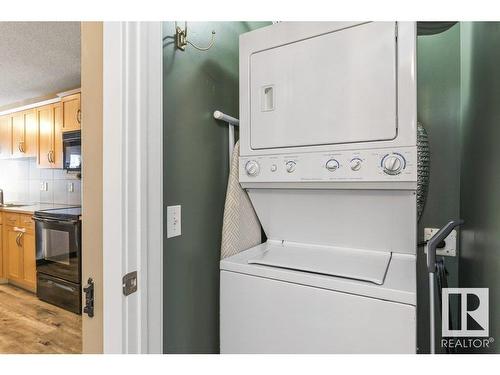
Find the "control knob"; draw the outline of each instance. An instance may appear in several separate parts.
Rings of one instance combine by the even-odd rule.
[[[400,173],[404,167],[405,162],[403,157],[401,155],[397,154],[389,154],[384,157],[382,165],[385,173],[391,175],[396,175]]]
[[[351,160],[350,165],[351,170],[355,171],[359,171],[361,169],[362,161],[362,160],[358,158],[355,158]]]
[[[292,161],[288,161],[287,163],[286,161],[286,171],[289,173],[291,173],[295,171],[296,167],[296,162]]]
[[[332,172],[336,171],[339,167],[339,163],[337,160],[333,159],[330,159],[326,162],[325,166],[328,171]]]
[[[247,175],[251,176],[255,176],[259,174],[260,168],[258,162],[251,160],[246,163],[245,168]]]

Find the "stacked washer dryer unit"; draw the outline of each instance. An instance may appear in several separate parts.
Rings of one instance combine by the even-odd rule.
[[[416,353],[416,215],[417,159],[416,136],[416,23],[375,22],[371,23],[323,22],[318,23],[280,23],[242,35],[240,39],[240,130],[241,134],[240,183],[247,191],[268,238],[267,242],[221,261],[221,295],[220,336],[222,353]]]

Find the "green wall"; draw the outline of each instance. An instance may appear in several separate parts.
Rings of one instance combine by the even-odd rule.
[[[207,52],[198,51],[188,44],[185,51],[176,50],[172,38],[164,39],[163,61],[164,133],[164,196],[166,205],[182,205],[182,236],[165,239],[164,258],[164,346],[166,353],[217,353],[219,349],[219,264],[222,221],[228,171],[228,153],[227,126],[212,119],[213,111],[217,109],[237,117],[239,112],[238,83],[238,39],[240,34],[270,23],[224,22],[188,22],[188,38],[200,46],[208,45],[212,30],[216,31],[216,45]],[[175,22],[166,22],[163,26],[164,37],[175,35]]]
[[[460,287],[488,287],[490,299],[490,337],[500,340],[500,166],[500,22],[466,22],[461,24],[462,59],[461,63],[462,97],[462,143],[461,192],[461,214],[465,222],[461,238],[462,244],[460,258]],[[498,353],[500,345],[496,344],[489,351]]]
[[[440,228],[451,219],[459,218],[460,212],[460,90],[460,25],[458,24],[440,34],[429,36],[419,36],[417,41],[418,119],[425,127],[429,136],[431,158],[430,163],[430,181],[427,202],[418,226],[419,241],[423,239],[424,227]],[[429,353],[429,311],[428,276],[423,248],[418,248],[418,321],[418,345],[420,353]],[[458,288],[458,258],[447,257],[445,261],[449,272],[449,286]],[[436,315],[436,321],[440,323],[440,315]],[[440,328],[436,331],[439,337]]]

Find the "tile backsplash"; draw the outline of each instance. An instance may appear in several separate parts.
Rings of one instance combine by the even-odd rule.
[[[81,205],[81,180],[77,178],[75,174],[68,174],[65,170],[59,169],[37,169],[35,158],[27,158],[29,159],[0,160],[0,189],[4,189],[4,202],[41,203]]]

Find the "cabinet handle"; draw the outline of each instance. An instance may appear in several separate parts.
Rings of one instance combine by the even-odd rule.
[[[51,163],[55,163],[53,156],[53,151],[49,151],[47,154],[47,158],[50,164]]]
[[[18,144],[18,149],[21,153],[25,153],[24,141],[20,141]]]
[[[78,109],[76,114],[76,118],[78,123],[81,124],[81,109]]]
[[[51,155],[52,163],[55,163],[55,152],[53,151],[51,151]]]
[[[14,227],[13,230],[18,233],[17,237],[16,238],[16,244],[19,246],[17,247],[22,247],[21,239],[25,233],[25,229],[23,228]]]
[[[24,234],[23,232],[19,232],[16,238],[16,245],[17,243],[18,247],[22,247],[21,240],[21,239]]]

